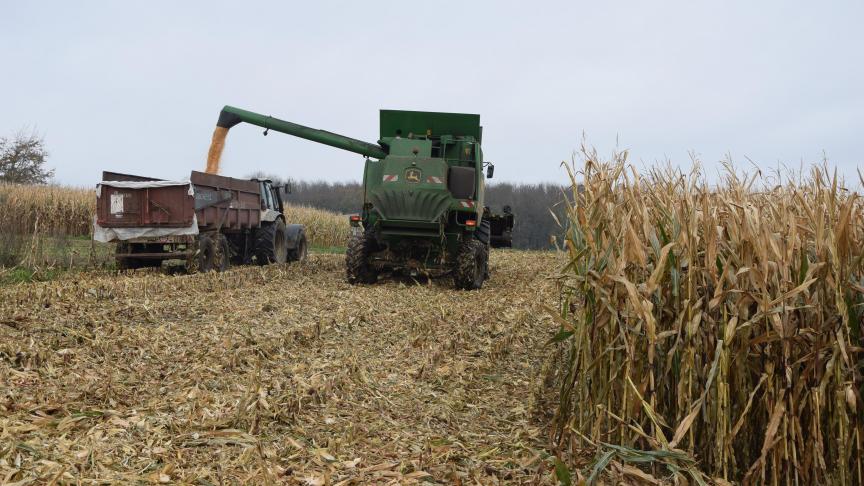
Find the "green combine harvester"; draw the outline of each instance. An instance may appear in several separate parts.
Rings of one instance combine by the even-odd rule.
[[[364,192],[362,214],[351,217],[352,226],[358,227],[348,246],[346,257],[347,278],[350,283],[374,283],[381,272],[394,271],[433,276],[452,275],[457,289],[478,289],[489,276],[488,261],[490,242],[490,223],[484,216],[484,198],[485,178],[493,177],[494,165],[484,161],[481,148],[482,130],[479,115],[471,114],[386,110],[380,110],[380,139],[375,144],[232,107],[227,105],[220,114],[217,126],[227,130],[242,122],[272,130],[357,153],[366,157],[363,180]]]

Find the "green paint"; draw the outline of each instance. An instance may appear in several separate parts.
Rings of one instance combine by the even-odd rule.
[[[466,220],[481,221],[483,213],[485,190],[484,161],[481,147],[482,131],[479,115],[472,114],[386,110],[380,111],[380,139],[374,144],[330,132],[305,126],[226,105],[220,117],[220,125],[229,128],[240,121],[367,156],[363,172],[364,196],[362,215],[363,228],[374,231],[389,251],[377,258],[387,266],[398,267],[409,260],[420,260],[426,267],[446,269],[452,262],[463,238],[473,237],[474,227],[466,226]],[[453,166],[474,169],[473,196],[462,199],[456,199],[448,186]]]

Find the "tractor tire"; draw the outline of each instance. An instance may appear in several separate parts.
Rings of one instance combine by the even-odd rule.
[[[284,221],[278,219],[271,223],[263,223],[256,233],[255,250],[255,255],[258,265],[264,265],[274,263],[285,263],[287,259],[287,252],[286,229]]]
[[[347,281],[351,284],[370,284],[377,282],[378,272],[369,265],[369,256],[375,247],[375,240],[371,234],[359,233],[352,236],[347,248],[346,255],[346,271]]]
[[[219,234],[214,237],[207,235],[199,235],[198,248],[197,270],[201,273],[205,273],[214,270],[220,272],[227,270],[229,268],[230,252],[227,240],[223,235]]]
[[[295,248],[288,251],[288,261],[295,262],[300,262],[305,260],[308,254],[308,247],[306,238],[305,233],[301,233],[296,244]]]
[[[462,243],[457,256],[454,271],[454,284],[457,289],[468,290],[480,289],[488,274],[488,247],[477,239],[468,239]]]

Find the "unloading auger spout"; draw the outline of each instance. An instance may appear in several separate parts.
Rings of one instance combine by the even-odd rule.
[[[273,117],[252,112],[230,106],[225,106],[220,113],[216,126],[227,130],[242,122],[262,127],[268,130],[272,130],[338,148],[365,156],[380,159],[388,156],[388,151],[379,145],[355,139],[323,130],[312,128]]]

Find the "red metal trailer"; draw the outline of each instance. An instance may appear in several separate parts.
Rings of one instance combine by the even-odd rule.
[[[277,263],[305,258],[306,252],[305,231],[301,225],[286,224],[280,190],[268,180],[244,180],[192,171],[189,181],[170,181],[105,171],[97,190],[97,215],[94,224],[94,238],[100,241],[117,241],[116,262],[120,269],[160,266],[164,260],[185,260],[187,265],[202,271],[227,269],[229,263]]]

